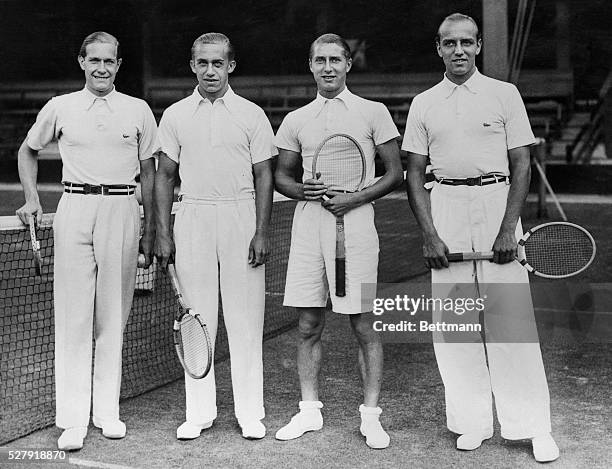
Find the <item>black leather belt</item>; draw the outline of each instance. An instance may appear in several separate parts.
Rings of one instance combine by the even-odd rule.
[[[95,195],[133,195],[135,192],[135,186],[131,185],[96,185],[66,182],[63,182],[64,186],[64,192],[88,195],[90,194]]]
[[[482,175],[477,177],[460,179],[444,178],[436,180],[441,184],[457,186],[459,185],[476,186],[481,186],[505,182],[503,183],[510,184],[510,177],[508,176],[492,174]]]

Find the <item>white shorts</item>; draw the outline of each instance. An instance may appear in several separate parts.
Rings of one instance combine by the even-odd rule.
[[[374,220],[374,210],[372,204],[367,204],[352,210],[344,216],[345,228],[346,264],[346,297],[335,296],[335,264],[336,218],[319,203],[302,201],[297,204],[294,215],[284,301],[284,306],[303,307],[326,307],[327,299],[331,295],[332,309],[335,313],[348,314],[356,314],[371,311],[371,305],[364,307],[361,302],[362,283],[376,284],[379,246]]]

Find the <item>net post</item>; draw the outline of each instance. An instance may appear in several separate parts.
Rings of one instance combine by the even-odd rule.
[[[537,214],[538,218],[544,218],[548,216],[546,202],[546,186],[542,177],[538,172],[538,205]],[[534,157],[541,167],[544,172],[546,172],[546,140],[543,138],[538,138],[535,148]]]

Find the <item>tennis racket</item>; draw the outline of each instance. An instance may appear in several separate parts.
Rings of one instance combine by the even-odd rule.
[[[354,138],[345,134],[333,134],[322,141],[314,155],[312,165],[312,175],[325,183],[329,190],[341,192],[355,192],[361,190],[364,184],[366,167],[365,157],[362,148]],[[344,216],[338,216],[336,220],[336,248],[335,271],[335,294],[339,297],[346,297],[346,265]]]
[[[212,364],[212,345],[208,331],[206,326],[198,313],[192,310],[184,301],[176,274],[174,263],[169,263],[167,267],[167,272],[171,282],[175,297],[178,303],[177,313],[173,327],[174,343],[179,360],[185,371],[189,376],[195,379],[200,379],[205,377],[208,373]]]
[[[42,266],[43,262],[42,255],[40,251],[40,244],[37,238],[36,232],[37,228],[37,223],[36,216],[32,215],[29,219],[29,229],[31,244],[33,255],[33,261],[35,272],[37,276],[41,276],[42,270]]]
[[[516,260],[531,273],[541,277],[555,279],[570,277],[579,274],[589,267],[595,258],[596,250],[596,244],[591,234],[584,228],[578,225],[566,222],[552,222],[539,225],[527,231],[518,242],[519,250],[524,252],[524,256],[519,256]],[[489,260],[493,258],[493,252],[468,252],[464,253],[449,253],[446,257],[451,262],[474,260]]]

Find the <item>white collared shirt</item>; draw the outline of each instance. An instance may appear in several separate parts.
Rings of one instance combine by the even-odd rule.
[[[456,85],[445,76],[441,82],[415,97],[410,107],[402,147],[406,151],[429,156],[434,174],[437,178],[465,178],[490,173],[509,174],[508,149],[535,144],[535,140],[523,102],[517,89],[514,85],[482,75],[478,70],[462,85]]]
[[[209,99],[202,97],[197,87],[192,94],[167,108],[161,119],[158,135],[158,148],[179,165],[179,174],[181,181],[181,194],[199,198],[237,197],[254,191],[254,183],[252,165],[270,158],[277,154],[276,149],[273,144],[273,131],[264,111],[257,105],[235,94],[230,86],[224,95],[211,103]]]
[[[157,126],[153,114],[145,101],[120,93],[115,90],[103,97],[98,97],[85,88],[79,91],[52,98],[40,111],[34,124],[28,133],[26,143],[33,150],[40,150],[53,140],[57,139],[63,165],[62,180],[76,183],[103,184],[119,184],[134,185],[136,176],[139,172],[139,161],[153,157]]]
[[[315,151],[323,140],[328,136],[335,133],[345,133],[356,139],[363,149],[366,160],[366,175],[364,188],[371,185],[374,179],[375,166],[374,168],[375,147],[398,137],[399,134],[390,114],[384,104],[368,100],[355,95],[345,88],[339,95],[332,99],[328,99],[318,94],[315,100],[304,106],[288,114],[283,121],[276,135],[275,142],[278,148],[293,151],[301,154],[304,173],[303,180],[312,178],[312,161]]]

